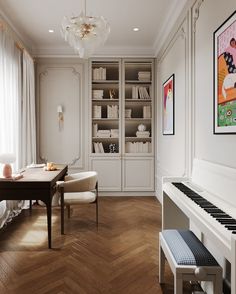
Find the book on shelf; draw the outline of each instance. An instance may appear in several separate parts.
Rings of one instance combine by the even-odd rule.
[[[137,131],[136,134],[137,137],[140,138],[149,138],[150,136],[150,132],[148,131]]]
[[[151,106],[143,106],[143,118],[151,118]]]
[[[97,133],[97,137],[102,138],[110,138],[111,134],[111,130],[98,130]]]
[[[138,74],[138,79],[139,81],[143,81],[145,82],[146,80],[148,83],[151,79],[151,72],[149,71],[139,71]]]
[[[138,86],[132,86],[132,99],[150,99],[150,97],[149,93],[147,89],[147,87],[141,86],[142,87]]]
[[[98,124],[94,123],[92,127],[92,135],[93,137],[97,137],[98,128]]]
[[[96,118],[101,118],[101,110],[102,110],[100,105],[93,105],[93,110],[92,108],[93,114],[93,116],[91,117]]]
[[[96,89],[98,90],[92,90],[92,99],[96,100],[100,100],[103,99],[104,94],[104,90]]]
[[[131,118],[132,110],[133,109],[125,109],[125,118]]]
[[[125,146],[126,153],[147,153],[151,152],[151,143],[149,142],[127,142],[126,141]]]
[[[99,68],[93,68],[92,75],[92,79],[95,80],[106,80],[106,68],[101,67]]]
[[[111,129],[111,137],[114,138],[118,138],[119,136],[119,129]]]
[[[95,142],[93,143],[94,147],[94,152],[97,153],[104,153],[104,148],[102,142]]]
[[[116,105],[107,105],[107,118],[118,118],[118,111],[119,113],[118,109],[118,106]]]

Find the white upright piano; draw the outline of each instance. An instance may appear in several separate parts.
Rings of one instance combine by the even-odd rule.
[[[207,237],[217,248],[221,254],[231,265],[230,277],[231,287],[231,294],[236,294],[236,169],[231,168],[224,166],[197,159],[194,159],[192,175],[190,179],[186,178],[172,177],[163,177],[163,194],[162,217],[162,229],[181,228],[185,229],[189,228],[190,223],[193,222],[200,232],[201,238]]]

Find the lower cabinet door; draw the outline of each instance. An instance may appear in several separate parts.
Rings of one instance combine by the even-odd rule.
[[[137,157],[133,157],[131,158],[124,158],[123,161],[123,191],[154,191],[154,161],[153,157],[146,158]]]
[[[98,175],[98,181],[99,191],[121,191],[121,159],[119,158],[91,158],[91,169],[97,171]]]

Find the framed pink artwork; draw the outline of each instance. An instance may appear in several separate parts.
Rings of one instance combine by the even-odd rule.
[[[175,126],[174,122],[175,118],[175,109],[174,105],[175,95],[175,88],[174,90],[175,84],[175,75],[173,74],[163,83],[163,87],[162,112],[162,131],[163,135],[174,135],[175,131]]]

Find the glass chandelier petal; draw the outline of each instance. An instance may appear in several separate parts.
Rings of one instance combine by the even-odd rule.
[[[95,49],[104,44],[107,39],[110,32],[110,27],[107,21],[103,16],[95,17],[87,16],[82,12],[79,16],[73,17],[64,17],[62,22],[62,26],[61,31],[64,38],[70,45],[78,53],[81,58],[87,58],[91,56],[95,50]]]

